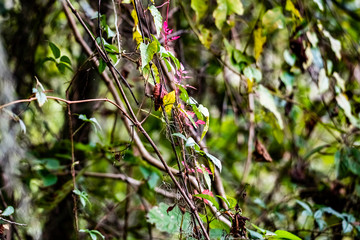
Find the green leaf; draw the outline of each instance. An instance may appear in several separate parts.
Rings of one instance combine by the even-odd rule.
[[[229,201],[225,198],[219,195],[216,195],[216,196],[224,201],[230,210],[230,205]]]
[[[217,28],[221,30],[226,20],[228,15],[235,13],[239,15],[242,15],[244,11],[243,6],[240,0],[217,0],[217,4],[218,4],[217,8],[215,9],[213,13],[213,17],[215,18],[215,24]]]
[[[250,239],[256,239],[263,240],[264,238],[262,234],[249,229],[246,229],[250,235]]]
[[[284,230],[277,230],[276,232],[275,230],[276,238],[278,239],[295,240],[300,240],[302,239],[297,236],[291,233]]]
[[[187,141],[187,139],[183,134],[179,133],[174,133],[171,135],[176,136],[183,139],[185,141]]]
[[[50,42],[49,41],[49,46],[53,54],[56,59],[60,57],[61,53],[60,50],[54,43]]]
[[[261,54],[263,50],[263,45],[265,44],[266,40],[266,36],[263,36],[262,33],[262,28],[260,27],[254,31],[254,52],[255,60],[257,61]]]
[[[322,68],[319,73],[318,82],[319,93],[322,94],[326,92],[328,89],[329,91],[329,79],[326,75],[326,72],[324,68]]]
[[[276,106],[275,101],[271,94],[266,88],[261,85],[259,85],[258,91],[257,91],[259,99],[260,104],[262,105],[274,114],[278,121],[278,122],[280,129],[283,129],[283,121],[281,116]]]
[[[92,124],[97,132],[97,128],[101,131],[102,129],[100,125],[96,119],[96,118],[93,117],[89,119],[85,116],[87,115],[81,114],[80,114],[78,118],[84,121],[84,122],[88,122]]]
[[[191,7],[195,12],[196,18],[196,22],[198,22],[202,19],[205,14],[207,10],[209,5],[209,1],[207,0],[191,0]]]
[[[57,181],[58,179],[56,175],[49,173],[44,173],[46,174],[41,174],[41,176],[43,183],[44,187],[48,187],[54,185]]]
[[[13,214],[14,212],[14,208],[12,206],[8,206],[1,214],[1,216],[9,216]]]
[[[341,93],[336,97],[336,100],[338,104],[343,110],[346,116],[353,125],[359,127],[360,125],[358,119],[353,116],[352,114],[350,102],[348,101],[347,96]]]
[[[215,197],[205,194],[195,194],[192,196],[202,198],[207,200],[210,201],[219,211],[219,205],[215,198]]]
[[[281,7],[277,7],[266,11],[266,12],[262,18],[262,26],[266,29],[268,33],[270,33],[278,29],[283,29],[285,26],[285,18],[282,12],[282,8]]]
[[[140,43],[140,50],[142,66],[142,69],[144,69],[146,65],[148,65],[153,58],[154,54],[159,51],[158,46],[156,41],[154,41],[152,42],[147,44],[143,43]]]
[[[164,203],[160,203],[159,206],[156,206],[151,209],[147,215],[147,221],[150,223],[155,224],[155,227],[159,230],[163,232],[167,232],[171,234],[178,233],[180,230],[180,226],[183,231],[184,231],[188,230],[191,224],[191,218],[189,213],[187,212],[183,215],[177,205],[172,210],[172,211],[167,212],[170,206]],[[183,223],[181,227],[181,225],[182,219],[183,217]]]
[[[100,59],[99,62],[98,70],[100,74],[104,71],[107,65],[106,64],[104,60],[102,59]]]
[[[149,8],[149,9],[154,20],[156,31],[157,32],[156,36],[159,37],[162,29],[162,22],[163,22],[161,14],[158,10],[154,5],[151,5]]]
[[[208,109],[202,105],[201,104],[198,108],[199,112],[205,117],[205,124],[201,137],[200,141],[202,141],[202,140],[206,134],[209,128],[210,115]]]
[[[60,164],[59,160],[50,158],[46,159],[42,159],[42,161],[46,169],[51,170],[58,170],[62,168]]]
[[[92,240],[97,240],[97,236],[102,237],[100,238],[105,239],[105,237],[97,230],[96,230],[80,229],[79,232],[88,233],[90,236]]]
[[[244,73],[245,77],[247,77],[251,82],[255,82],[253,81],[256,80],[256,82],[260,82],[262,78],[262,74],[261,71],[256,68],[255,68],[251,66],[247,66],[246,68],[245,66]]]
[[[70,58],[65,55],[63,55],[62,57],[61,55],[60,61],[66,63],[70,66],[71,66],[71,62]]]
[[[320,10],[320,11],[324,11],[324,7],[322,1],[323,0],[313,0],[317,5]]]
[[[297,203],[303,207],[304,209],[303,213],[302,214],[306,216],[313,216],[313,213],[311,209],[308,204],[302,201],[298,200],[296,200],[296,204]]]
[[[88,204],[91,205],[91,203],[88,198],[88,194],[84,191],[81,191],[77,189],[75,189],[74,188],[73,193],[79,196],[80,201],[84,208],[86,205],[86,203],[90,203]]]
[[[214,156],[208,153],[205,153],[207,158],[210,160],[211,160],[212,164],[213,162],[215,166],[218,167],[218,168],[221,173],[222,167],[221,161]]]
[[[265,209],[267,208],[265,203],[262,199],[258,198],[256,198],[255,200],[254,198],[254,203],[255,203],[259,206]]]
[[[157,183],[160,178],[159,174],[155,171],[154,172],[151,168],[147,168],[143,166],[140,166],[140,172],[141,172],[143,176],[146,181],[146,182],[150,189],[154,189],[156,187]]]
[[[210,228],[213,229],[221,229],[227,231],[225,232],[230,232],[230,229],[228,225],[227,225],[223,222],[217,219],[215,219],[211,221],[209,225]]]
[[[208,49],[210,49],[210,48],[212,41],[212,32],[208,29],[206,28],[202,25],[201,24],[198,28],[200,32],[199,39],[202,44]]]
[[[287,50],[285,50],[283,54],[284,59],[288,65],[289,64],[290,66],[294,66],[294,65],[296,61],[296,55],[294,54],[289,54],[291,53]]]

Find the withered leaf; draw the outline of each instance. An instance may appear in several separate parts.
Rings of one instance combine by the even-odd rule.
[[[255,151],[254,153],[255,161],[260,162],[271,162],[273,161],[270,155],[264,145],[257,139],[256,138],[255,147]]]
[[[165,88],[162,84],[158,83],[156,83],[153,91],[154,103],[155,111],[158,111],[161,106],[162,104],[163,106],[163,99],[166,94],[168,94],[167,90]]]

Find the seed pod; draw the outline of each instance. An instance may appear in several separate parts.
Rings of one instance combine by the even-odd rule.
[[[165,88],[164,86],[159,83],[157,83],[154,88],[153,92],[154,102],[155,111],[158,111],[161,106],[162,104],[163,106],[163,100],[164,96],[168,93]]]

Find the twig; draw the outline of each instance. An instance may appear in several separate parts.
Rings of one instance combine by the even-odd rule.
[[[71,167],[71,173],[73,184],[73,190],[77,189],[76,188],[76,183],[75,160],[74,141],[73,130],[72,121],[72,117],[70,104],[67,105],[68,109],[69,127],[69,132],[71,144],[71,158],[72,162]],[[78,239],[79,225],[78,219],[77,202],[77,198],[75,194],[72,194],[74,204],[73,209],[74,214],[75,218],[75,223],[77,239]]]
[[[250,92],[248,96],[249,98],[249,113],[250,117],[249,122],[249,128],[248,147],[248,151],[246,163],[244,169],[242,180],[242,184],[244,184],[250,171],[251,160],[252,158],[253,148],[255,133],[255,122],[254,103],[254,93]]]
[[[1,220],[8,223],[20,226],[27,226],[27,224],[18,223],[13,221],[8,220],[2,217],[0,217],[0,221]]]

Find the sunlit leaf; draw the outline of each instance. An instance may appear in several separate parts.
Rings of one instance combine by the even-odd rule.
[[[352,114],[351,107],[350,103],[347,98],[346,95],[342,94],[338,94],[340,95],[336,96],[336,100],[338,104],[343,110],[346,116],[354,126],[358,126],[359,124],[358,119],[355,118]]]
[[[205,199],[209,201],[218,209],[219,209],[219,205],[215,198],[216,197],[211,196],[207,194],[195,194],[192,196]]]
[[[231,13],[235,13],[239,15],[242,15],[244,10],[242,4],[240,0],[217,0],[217,8],[213,11],[213,16],[215,20],[215,25],[216,25],[218,29],[222,29],[223,26],[227,18],[227,16],[233,14]]]
[[[324,68],[322,68],[319,73],[318,82],[319,93],[321,94],[325,92],[329,89],[329,79],[326,75],[326,72]]]
[[[152,42],[147,44],[143,43],[140,43],[140,50],[142,66],[142,68],[143,70],[145,66],[149,64],[149,63],[153,58],[154,54],[159,51],[156,41],[154,41]]]
[[[298,19],[302,20],[302,18],[299,11],[296,9],[292,1],[291,0],[287,0],[286,3],[285,9],[288,11],[289,11],[297,17]]]
[[[199,22],[205,14],[208,8],[209,4],[208,0],[191,0],[191,8],[195,11],[196,17],[196,21]]]
[[[180,231],[180,228],[184,230],[188,230],[191,223],[191,219],[190,214],[186,212],[183,216],[178,206],[175,206],[171,211],[167,212],[170,206],[164,203],[160,203],[159,206],[156,206],[151,209],[147,215],[147,221],[150,223],[155,224],[155,226],[159,231],[166,232],[172,234],[176,233]]]
[[[278,110],[274,99],[270,92],[264,87],[261,85],[259,85],[258,91],[257,91],[259,99],[260,104],[262,105],[274,114],[278,121],[278,122],[280,129],[283,129],[283,121],[279,111]]]
[[[162,29],[162,26],[163,22],[161,14],[157,8],[156,9],[155,5],[151,5],[149,8],[149,9],[154,20],[156,31],[156,36],[159,37]]]
[[[277,230],[276,232],[275,230],[276,237],[281,239],[292,240],[300,240],[302,239],[297,236],[291,233],[284,230]]]
[[[206,155],[219,170],[221,173],[222,168],[222,164],[220,160],[214,156],[208,153],[205,153]]]
[[[13,214],[14,212],[14,208],[12,206],[8,206],[1,214],[1,216],[9,216]]]
[[[303,207],[304,209],[303,214],[307,216],[312,216],[313,214],[312,210],[311,209],[308,204],[302,201],[298,200],[296,200],[296,204],[297,203]]]
[[[330,42],[331,47],[333,51],[338,59],[341,59],[341,42],[338,40],[332,37],[330,33],[326,30],[323,30],[324,36],[328,38]]]
[[[19,118],[19,121],[20,127],[23,133],[26,134],[26,126],[23,121]]]
[[[263,50],[263,45],[265,44],[266,40],[266,36],[263,36],[262,33],[262,28],[257,28],[254,32],[254,54],[256,61],[259,58]]]
[[[175,91],[171,91],[171,92],[165,95],[163,99],[163,103],[165,110],[166,113],[171,113],[172,108],[175,102],[176,94],[175,96]]]
[[[283,29],[285,25],[285,18],[282,12],[282,8],[281,7],[277,7],[266,11],[266,12],[262,18],[262,27],[266,29],[268,33],[270,33],[278,29]]]
[[[244,73],[245,77],[246,77],[250,80],[252,81],[250,82],[254,82],[255,79],[256,82],[260,82],[262,78],[262,74],[261,71],[256,68],[251,66],[248,66],[244,68]]]

